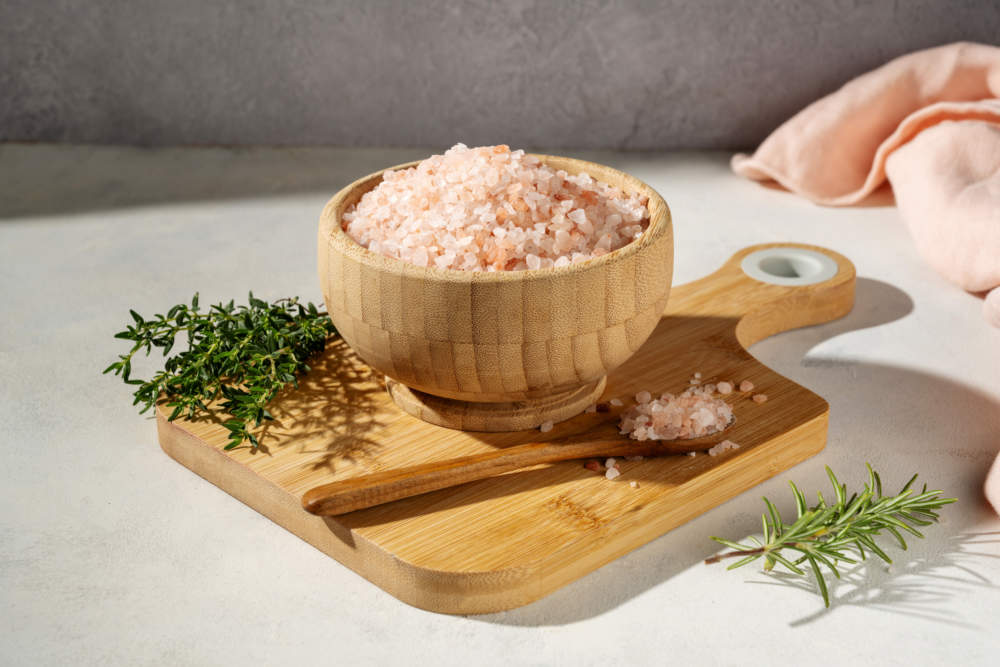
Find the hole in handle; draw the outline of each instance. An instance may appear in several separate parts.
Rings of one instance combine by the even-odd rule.
[[[833,278],[837,272],[837,264],[832,258],[820,252],[794,247],[777,247],[757,251],[749,254],[741,261],[741,268],[749,277],[762,282],[781,285],[808,285],[820,283]]]

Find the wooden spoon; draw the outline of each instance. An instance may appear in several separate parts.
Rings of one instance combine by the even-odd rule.
[[[653,456],[705,450],[723,439],[722,432],[696,439],[665,441],[640,441],[628,439],[618,433],[616,423],[607,428],[602,428],[597,439],[580,442],[573,436],[542,443],[535,443],[504,448],[479,454],[432,462],[350,478],[314,487],[304,494],[301,505],[310,513],[323,516],[333,516],[371,507],[397,500],[478,480],[537,465],[581,458],[600,457]]]

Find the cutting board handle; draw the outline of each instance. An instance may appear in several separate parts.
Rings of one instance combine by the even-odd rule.
[[[800,327],[826,322],[847,315],[853,306],[856,271],[852,262],[835,251],[817,246],[794,243],[773,243],[751,246],[738,251],[715,272],[695,281],[676,287],[671,291],[668,308],[671,317],[729,317],[739,320],[734,332],[738,341],[744,348],[773,334]]]

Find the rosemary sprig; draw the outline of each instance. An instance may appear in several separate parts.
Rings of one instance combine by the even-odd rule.
[[[770,571],[777,563],[796,574],[805,575],[800,565],[807,564],[815,577],[826,607],[830,605],[829,594],[821,567],[826,567],[839,579],[838,562],[854,563],[867,558],[869,551],[890,564],[892,560],[873,539],[884,531],[892,535],[903,550],[907,548],[903,532],[919,537],[924,537],[915,527],[929,525],[939,520],[936,511],[946,504],[956,502],[956,498],[941,498],[941,490],[928,491],[926,486],[917,494],[913,486],[918,475],[913,476],[895,496],[884,496],[880,476],[867,464],[869,478],[862,492],[847,496],[846,486],[841,484],[828,466],[826,470],[834,489],[835,501],[831,504],[818,492],[819,503],[807,508],[805,497],[794,483],[789,482],[796,501],[797,519],[791,524],[784,523],[775,505],[764,497],[767,512],[762,516],[763,542],[751,536],[754,545],[742,544],[716,537],[712,539],[734,550],[713,556],[705,560],[706,564],[717,563],[724,559],[737,557],[742,558],[726,569],[734,569],[764,557],[764,571]],[[799,552],[801,556],[793,559],[788,550]]]
[[[227,451],[248,440],[255,450],[260,444],[254,430],[273,417],[265,407],[288,383],[298,387],[296,374],[309,370],[307,359],[325,348],[326,340],[337,332],[328,316],[311,303],[300,304],[297,298],[284,298],[269,304],[253,296],[251,291],[248,305],[213,304],[206,313],[199,311],[199,297],[196,293],[189,304],[176,304],[166,313],[147,319],[130,309],[133,322],[114,337],[133,342],[132,348],[103,371],[121,376],[126,383],[136,386],[133,405],[142,405],[141,413],[145,413],[164,397],[166,406],[174,408],[167,419],[173,420],[183,415],[191,418],[210,412],[209,405],[221,397],[219,407],[232,417],[222,424],[229,432]],[[141,349],[148,356],[153,348],[158,348],[165,357],[174,346],[179,336],[187,336],[187,349],[166,358],[164,368],[149,380],[131,379],[131,361]]]

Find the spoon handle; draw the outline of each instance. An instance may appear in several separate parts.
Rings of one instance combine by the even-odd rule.
[[[596,456],[617,456],[646,455],[662,451],[654,441],[643,443],[621,439],[618,435],[615,439],[602,439],[583,442],[553,442],[528,444],[499,449],[479,454],[384,471],[329,483],[312,488],[303,495],[302,506],[314,515],[333,516],[397,500],[494,476],[535,465]]]

